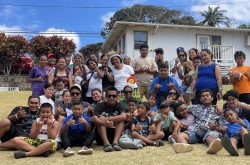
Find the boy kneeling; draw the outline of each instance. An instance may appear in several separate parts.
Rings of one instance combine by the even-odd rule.
[[[91,125],[91,121],[89,117],[85,114],[83,114],[83,104],[79,101],[77,101],[72,103],[72,110],[73,114],[65,118],[63,124],[61,132],[61,137],[63,145],[63,146],[65,150],[63,154],[64,157],[70,156],[75,154],[75,151],[72,150],[71,147],[76,146],[82,146],[82,147],[78,152],[78,154],[91,154],[93,153],[93,149],[89,148],[92,144],[93,141],[91,131],[92,133]]]

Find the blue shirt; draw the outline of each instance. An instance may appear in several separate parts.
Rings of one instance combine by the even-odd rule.
[[[240,134],[240,130],[243,126],[237,123],[228,123],[230,124],[226,124],[224,125],[228,128],[226,132],[226,133],[230,138],[235,135],[239,135]],[[245,123],[248,129],[250,128],[250,122],[249,124],[248,120],[245,119],[241,120]]]
[[[71,118],[75,120],[75,124],[77,125],[70,125],[68,128],[68,133],[79,134],[86,133],[86,128],[84,124],[80,123],[79,122],[77,118],[76,119],[72,113],[71,115],[66,117],[64,120],[62,128],[63,127],[64,127]],[[82,114],[82,117],[87,121],[89,125],[91,125],[91,121],[89,117],[85,114]]]
[[[218,87],[216,78],[215,71],[216,64],[213,63],[207,66],[201,65],[198,66],[197,79],[195,89],[197,90],[201,90],[207,88],[209,89]]]
[[[161,79],[160,76],[158,76],[151,82],[150,87],[150,94],[152,94],[154,90],[154,88],[156,84],[160,84],[161,86],[161,87],[157,93],[156,96],[156,103],[157,107],[159,107],[161,102],[167,99],[167,94],[169,90],[168,85],[171,83],[173,83],[178,91],[180,91],[180,88],[177,82],[173,77],[169,76],[168,75],[167,79]]]

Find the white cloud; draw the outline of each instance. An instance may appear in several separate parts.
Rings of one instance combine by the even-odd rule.
[[[66,31],[65,29],[57,29],[53,27],[49,28],[45,31],[40,33],[46,33],[48,34],[43,34],[41,35],[47,36],[51,36],[55,35],[64,37],[68,39],[73,40],[73,41],[76,45],[76,50],[79,50],[80,48],[80,37],[77,33],[73,32]],[[61,34],[63,33],[68,33],[66,34]]]
[[[227,11],[225,15],[231,19],[232,19],[238,22],[244,23],[248,23],[250,20],[249,14],[250,6],[250,2],[245,0],[201,0],[194,3],[196,4],[192,6],[191,10],[195,12],[200,11],[206,11],[209,5],[203,5],[206,4],[213,4],[209,6],[213,7],[220,6],[221,11],[222,10],[226,10]]]
[[[22,28],[18,26],[12,26],[0,25],[0,32],[3,32],[7,35],[25,35],[22,33],[17,33],[23,30],[22,29]],[[12,32],[14,33],[9,33]]]
[[[102,16],[101,17],[100,19],[102,20],[102,24],[101,27],[104,27],[106,23],[106,22],[110,22],[110,18],[116,13],[114,12],[109,12],[107,13]]]
[[[148,0],[123,0],[121,3],[122,6],[126,7],[130,7],[137,4],[142,4],[146,2]]]

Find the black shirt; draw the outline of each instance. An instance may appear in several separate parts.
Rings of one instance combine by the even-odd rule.
[[[120,115],[120,114],[124,112],[125,114],[125,109],[123,107],[120,103],[117,103],[117,104],[113,106],[109,106],[106,102],[102,102],[97,104],[96,105],[94,109],[94,116],[98,116],[100,115],[105,117],[114,116]]]

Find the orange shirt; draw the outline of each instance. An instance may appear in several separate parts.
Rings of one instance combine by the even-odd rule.
[[[250,81],[246,76],[242,75],[240,80],[236,80],[233,84],[234,91],[235,89],[239,94],[250,93]],[[243,74],[244,72],[248,72],[250,75],[250,66],[243,66],[239,67],[236,67],[231,69],[231,71],[239,72]]]

